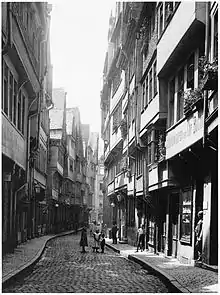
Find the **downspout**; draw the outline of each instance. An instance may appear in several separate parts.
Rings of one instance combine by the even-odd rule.
[[[209,58],[209,47],[210,41],[209,37],[210,23],[210,2],[206,2],[206,21],[205,38],[205,55],[207,62]],[[206,90],[204,91],[204,95],[203,120],[203,148],[205,148],[207,132],[206,127],[206,119],[208,112],[208,90]]]

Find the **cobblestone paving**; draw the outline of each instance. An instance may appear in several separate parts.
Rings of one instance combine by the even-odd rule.
[[[18,278],[15,284],[4,289],[3,292],[12,293],[33,293],[31,292],[39,293],[66,293],[70,292],[77,293],[131,293],[169,293],[168,289],[160,279],[143,269],[139,265],[132,262],[107,248],[105,249],[105,253],[93,253],[90,247],[86,248],[88,252],[83,254],[79,246],[79,235],[73,235],[58,238],[49,242],[45,251],[42,257],[29,274],[22,278]]]

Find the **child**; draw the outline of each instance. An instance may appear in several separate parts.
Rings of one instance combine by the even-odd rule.
[[[101,251],[102,249],[101,253],[104,253],[105,243],[105,235],[103,232],[101,235],[100,241]]]

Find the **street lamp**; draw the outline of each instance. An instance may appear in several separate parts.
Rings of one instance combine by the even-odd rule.
[[[114,208],[115,207],[115,203],[113,201],[110,205]]]

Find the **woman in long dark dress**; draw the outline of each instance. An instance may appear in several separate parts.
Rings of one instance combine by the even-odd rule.
[[[88,246],[87,233],[86,227],[83,227],[82,231],[81,232],[81,236],[80,245],[82,248],[82,249],[81,253],[85,253],[86,251],[85,252],[85,247]]]

